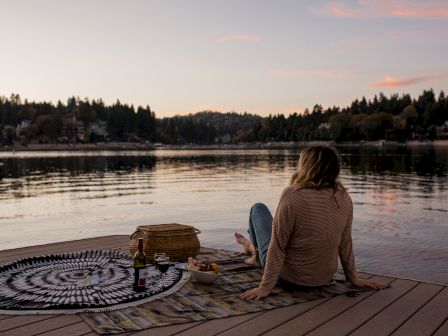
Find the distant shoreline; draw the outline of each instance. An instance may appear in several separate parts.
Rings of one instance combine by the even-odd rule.
[[[0,152],[21,152],[44,151],[137,151],[160,150],[205,150],[209,149],[213,150],[226,149],[278,149],[301,148],[313,145],[322,145],[340,147],[375,147],[379,148],[386,147],[422,147],[427,146],[448,147],[448,140],[420,141],[410,141],[403,143],[380,140],[378,141],[349,142],[337,143],[331,141],[287,142],[248,143],[246,144],[224,144],[202,145],[196,144],[176,145],[150,144],[126,142],[121,142],[99,143],[70,145],[66,144],[32,144],[25,146],[5,146],[0,148]]]

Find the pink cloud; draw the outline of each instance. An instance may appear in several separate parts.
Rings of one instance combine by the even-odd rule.
[[[334,78],[347,77],[353,75],[353,71],[343,70],[331,70],[309,69],[297,69],[275,68],[267,69],[267,73],[272,76],[277,77],[291,78],[294,77],[313,77]]]
[[[258,36],[254,35],[245,35],[238,34],[234,35],[226,35],[219,38],[218,41],[219,42],[224,43],[222,42],[235,41],[247,41],[251,42],[260,43],[262,40],[262,38]]]
[[[444,73],[440,74],[430,75],[410,77],[408,78],[398,79],[388,76],[384,77],[384,79],[380,81],[370,83],[369,86],[370,87],[393,88],[412,85],[431,81],[435,81],[444,79],[448,79],[448,73]]]
[[[355,17],[360,16],[360,12],[357,10],[345,7],[344,5],[336,3],[331,3],[327,5],[327,12],[335,16],[342,17]]]
[[[385,14],[389,16],[404,17],[448,17],[448,4],[444,4],[436,2],[422,1],[419,3],[406,0],[397,1],[375,0],[364,0],[365,3],[371,3],[375,7],[376,7]]]
[[[425,18],[439,18],[448,17],[448,4],[444,3],[440,1],[436,2],[432,1],[419,1],[421,2],[406,0],[358,0],[358,4],[351,7],[334,2],[330,2],[316,11],[317,13],[339,17],[376,17],[381,16]]]

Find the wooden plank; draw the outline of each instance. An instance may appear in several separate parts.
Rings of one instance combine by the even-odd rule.
[[[242,335],[260,335],[290,320],[295,317],[320,305],[327,301],[329,299],[320,299],[318,300],[314,300],[286,307],[279,308],[268,311],[255,318],[230,329],[218,335],[221,336],[229,336],[233,335],[237,336]]]
[[[14,316],[8,319],[1,320],[0,323],[0,332],[4,332],[4,331],[16,328],[21,326],[30,324],[35,322],[49,319],[55,316],[56,315],[27,315],[25,316]]]
[[[268,335],[299,335],[305,333],[312,335],[346,335],[350,333],[366,335],[372,334],[379,335],[395,332],[395,336],[409,335],[428,335],[443,336],[448,335],[448,311],[446,304],[448,297],[448,287],[431,284],[423,284],[410,280],[398,279],[392,283],[392,288],[377,292],[366,292],[355,298],[340,296],[334,298],[311,301],[296,305],[263,312],[201,322],[194,322],[144,330],[120,335],[145,336],[163,336],[174,335],[185,336],[199,335],[203,336],[212,335],[228,336],[233,335],[258,335],[264,333]],[[78,315],[38,315],[18,316],[0,315],[0,335],[32,335],[39,334],[47,336],[64,335],[92,336],[97,335]],[[129,244],[129,235],[117,235],[97,238],[91,238],[4,251],[0,251],[0,264],[6,262],[29,256],[94,249],[120,248],[127,252]],[[369,273],[363,273],[361,277],[370,277]],[[387,281],[393,281],[393,278],[383,277]]]
[[[247,335],[252,334],[260,335],[294,318],[299,315],[312,310],[317,309],[321,306],[326,305],[329,299],[322,299],[320,300],[316,300],[305,302],[291,306],[274,309],[265,312],[261,315],[244,323],[221,334],[227,336],[245,334]],[[363,279],[373,277],[368,274],[362,274]]]
[[[434,298],[423,307],[404,324],[392,335],[395,336],[406,336],[410,335],[417,336],[421,336],[432,335],[442,324],[448,317],[448,287],[446,287],[440,292]],[[448,329],[446,334],[448,336]]]
[[[307,333],[314,329],[346,310],[376,293],[376,291],[361,292],[360,295],[356,297],[351,297],[344,295],[339,295],[312,309],[282,324],[281,327],[273,329],[265,335],[287,334],[292,332],[296,335],[302,335]],[[385,283],[392,280],[377,276],[376,276],[371,279]]]
[[[13,256],[19,253],[22,254],[31,253],[35,253],[35,251],[47,250],[50,249],[59,248],[64,249],[69,247],[72,245],[82,244],[86,244],[94,247],[96,242],[103,241],[125,241],[127,238],[129,243],[129,236],[125,235],[112,235],[108,236],[88,238],[76,240],[60,242],[41,245],[32,246],[13,249],[4,250],[0,251],[1,256]]]
[[[352,333],[353,336],[375,336],[388,335],[398,328],[402,324],[411,316],[436,295],[443,287],[436,285],[422,283],[415,287],[389,306]]]
[[[33,255],[37,253],[47,253],[47,251],[64,251],[68,249],[79,248],[92,248],[96,246],[96,244],[118,244],[122,245],[126,242],[129,242],[129,236],[124,236],[118,235],[116,236],[111,236],[92,238],[77,240],[66,242],[55,243],[19,248],[11,250],[6,250],[0,251],[0,257],[4,258],[9,257],[15,258],[20,255]]]
[[[444,336],[448,335],[448,318],[444,323],[432,336]]]
[[[55,246],[51,247],[39,248],[34,249],[25,251],[18,251],[13,254],[5,254],[2,252],[0,252],[0,263],[4,264],[5,263],[15,260],[28,257],[33,256],[56,253],[67,252],[72,252],[93,249],[91,248],[100,249],[109,249],[114,247],[123,248],[123,242],[117,240],[113,240],[103,241],[99,240],[94,243],[92,242],[87,242],[74,244],[70,244],[65,246]]]
[[[325,323],[309,333],[310,336],[347,335],[361,325],[367,321],[412,288],[418,285],[418,283],[413,281],[399,279],[392,282],[390,288],[376,292],[372,295]]]
[[[175,336],[195,336],[200,335],[202,336],[217,335],[229,329],[239,325],[242,323],[252,319],[262,314],[261,312],[257,313],[254,313],[235,316],[222,319],[216,319],[207,321],[207,322],[179,333]]]
[[[37,251],[34,253],[19,254],[12,256],[2,257],[0,254],[0,264],[4,264],[20,259],[37,256],[44,255],[63,253],[68,253],[89,250],[95,249],[96,250],[100,250],[105,249],[103,250],[115,249],[120,250],[127,253],[127,247],[124,247],[115,243],[99,243],[94,246],[86,245],[74,246],[70,248],[62,249],[61,248],[45,250],[41,251]]]
[[[92,332],[92,329],[83,321],[82,321],[56,329],[39,334],[39,336],[59,336],[63,335],[74,336],[79,336]]]
[[[30,336],[40,334],[44,332],[51,331],[74,323],[83,321],[79,316],[75,315],[60,315],[47,319],[25,325],[19,326],[13,329],[2,332],[2,336],[10,336],[25,335]]]
[[[66,245],[66,247],[57,247],[39,250],[35,250],[31,252],[22,253],[18,253],[14,255],[4,256],[0,251],[0,264],[4,264],[15,260],[33,256],[50,254],[61,253],[66,253],[79,251],[93,249],[104,249],[119,248],[126,253],[129,245],[118,239],[113,240],[109,240],[103,241],[104,240],[92,241],[83,243]]]
[[[191,322],[189,323],[185,323],[172,325],[170,326],[147,329],[133,333],[130,334],[133,336],[167,336],[174,335],[187,329],[194,327],[203,323],[205,322]],[[118,335],[122,336],[122,334]]]
[[[273,328],[273,324],[278,325],[296,316],[301,313],[310,309],[324,302],[329,299],[320,299],[306,302],[291,306],[274,309],[266,312],[254,314],[248,314],[229,318],[210,321],[198,327],[190,329],[178,335],[186,336],[201,335],[245,335],[260,334]],[[363,274],[362,277],[370,277],[370,274]]]

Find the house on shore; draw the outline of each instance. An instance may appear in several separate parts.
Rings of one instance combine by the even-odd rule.
[[[62,142],[74,143],[79,142],[85,142],[86,138],[86,128],[83,122],[77,120],[75,116],[67,116],[62,119],[62,126],[59,141]]]
[[[109,134],[107,130],[107,121],[98,119],[97,121],[91,123],[88,128],[88,133],[90,140],[91,138],[93,142],[99,141],[103,141],[109,138]]]

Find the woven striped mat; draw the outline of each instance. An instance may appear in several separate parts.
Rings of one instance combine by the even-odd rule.
[[[239,299],[239,295],[246,290],[257,286],[262,276],[261,270],[242,263],[245,257],[243,254],[229,251],[206,248],[202,248],[198,259],[210,262],[216,262],[221,265],[222,275],[213,285],[202,285],[190,280],[181,289],[170,295],[154,301],[135,307],[100,313],[89,313],[81,314],[82,318],[99,334],[110,334],[135,331],[168,325],[221,318],[262,311],[295,304],[311,300],[334,296],[359,290],[355,289],[348,283],[343,281],[343,275],[339,272],[335,277],[335,283],[327,286],[288,293],[276,287],[270,296],[260,301],[248,301]]]

